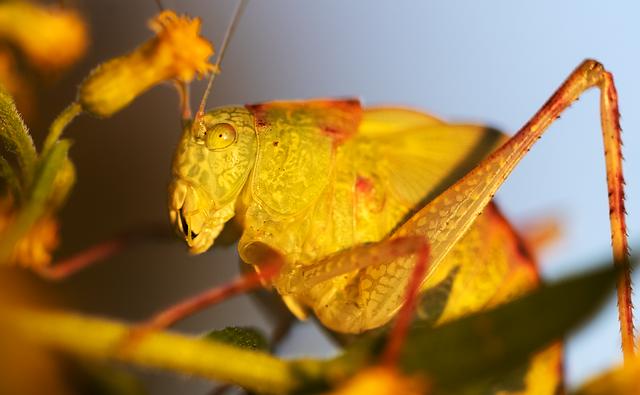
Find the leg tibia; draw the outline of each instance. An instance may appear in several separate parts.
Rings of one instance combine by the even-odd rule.
[[[269,261],[265,261],[261,267],[259,272],[253,272],[242,275],[230,282],[221,286],[212,288],[196,295],[190,297],[163,310],[138,326],[133,333],[133,337],[138,337],[150,331],[158,330],[166,328],[185,318],[236,295],[248,292],[254,289],[259,288],[265,283],[269,283],[278,275],[283,264],[284,259],[278,255],[274,255]]]
[[[618,301],[625,357],[633,356],[633,329],[631,311],[629,270],[624,212],[622,163],[617,96],[612,77],[597,61],[587,60],[576,69],[548,101],[520,131],[474,169],[417,213],[396,232],[396,236],[426,235],[431,245],[431,265],[436,266],[475,220],[513,169],[542,135],[550,124],[574,101],[587,89],[597,87],[601,92],[601,121],[605,152],[614,262],[623,269],[618,285]]]

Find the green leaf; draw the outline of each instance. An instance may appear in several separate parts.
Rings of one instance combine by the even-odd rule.
[[[20,183],[24,186],[29,185],[33,175],[37,158],[37,154],[31,137],[16,108],[12,97],[0,85],[0,143],[4,149],[14,155],[19,168],[22,179]]]
[[[269,351],[269,346],[268,341],[262,332],[255,328],[249,327],[228,327],[221,330],[213,331],[209,333],[204,337],[207,339],[214,340],[245,349],[261,351]]]
[[[563,337],[573,328],[591,314],[609,291],[614,282],[616,272],[611,264],[609,268],[541,288],[510,303],[485,312],[474,314],[432,330],[422,331],[419,324],[413,328],[407,339],[407,344],[402,355],[403,365],[408,371],[425,370],[437,377],[442,384],[455,386],[463,380],[471,380],[474,376],[479,378],[494,374],[499,370],[503,370],[526,363],[533,353]]]
[[[75,167],[69,158],[67,156],[61,165],[55,177],[54,182],[51,188],[51,193],[49,198],[47,201],[48,208],[52,210],[57,210],[66,200],[71,189],[75,182],[75,175],[76,177]]]
[[[610,267],[542,287],[508,303],[486,311],[475,313],[435,328],[423,322],[417,321],[413,324],[401,356],[401,365],[404,370],[411,373],[421,372],[434,381],[438,389],[450,392],[490,378],[508,374],[517,366],[524,366],[533,354],[563,337],[592,314],[613,286],[617,271],[610,264]],[[385,336],[378,335],[364,339],[351,347],[340,357],[328,362],[327,375],[334,380],[339,380],[352,373],[364,364],[377,363],[376,359],[386,344]]]
[[[60,170],[66,166],[68,153],[71,143],[69,140],[59,140],[49,153],[39,161],[34,181],[31,189],[29,192],[29,202],[33,205],[43,205],[52,194],[54,190],[56,179],[58,177]]]
[[[428,289],[421,294],[420,301],[416,309],[416,315],[424,325],[434,326],[440,318],[446,307],[456,276],[460,270],[460,266],[455,266],[450,271],[445,278],[433,287]]]
[[[528,360],[527,363],[512,368],[508,370],[496,372],[497,374],[493,376],[485,377],[480,380],[473,381],[462,384],[453,391],[450,389],[435,389],[432,395],[497,395],[495,394],[505,395],[514,393],[523,394],[527,390],[526,385],[525,378],[530,367],[530,363]]]

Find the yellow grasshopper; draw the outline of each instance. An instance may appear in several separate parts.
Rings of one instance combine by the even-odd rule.
[[[485,126],[448,123],[423,112],[397,107],[364,108],[357,99],[324,99],[270,102],[250,105],[224,107],[204,112],[204,103],[191,121],[186,87],[196,74],[217,73],[227,37],[215,65],[207,63],[214,48],[199,38],[199,22],[164,11],[151,21],[157,36],[130,53],[111,60],[96,68],[81,86],[79,97],[55,121],[44,145],[46,151],[55,145],[65,126],[82,111],[106,117],[115,113],[152,85],[171,79],[180,90],[185,122],[173,163],[173,179],[169,188],[169,214],[174,227],[184,237],[192,253],[199,255],[213,246],[228,221],[235,220],[243,230],[238,243],[239,257],[262,275],[253,274],[175,306],[127,334],[124,344],[149,330],[167,326],[197,308],[257,284],[259,278],[276,290],[294,315],[303,318],[311,311],[325,326],[337,332],[359,333],[388,324],[397,314],[399,318],[389,337],[384,365],[394,369],[418,291],[423,292],[425,300],[443,284],[451,283],[443,310],[436,315],[437,323],[500,303],[539,283],[535,262],[524,242],[491,201],[496,191],[549,125],[586,90],[593,87],[600,89],[602,130],[604,139],[614,262],[622,268],[617,290],[624,353],[627,360],[634,354],[617,95],[611,74],[597,61],[587,60],[578,67],[524,127],[511,138]],[[527,393],[553,393],[558,390],[561,357],[559,347],[551,347],[533,357],[525,374]],[[97,254],[93,252],[55,272],[65,275],[85,265]],[[101,257],[121,248],[122,243],[97,247]],[[185,45],[184,35],[192,39],[190,46]]]
[[[202,253],[210,248],[226,223],[234,217],[243,229],[238,248],[241,259],[259,269],[273,250],[287,262],[272,283],[292,311],[300,317],[308,307],[326,327],[342,332],[357,333],[386,324],[402,306],[405,288],[418,252],[426,245],[430,247],[429,270],[421,289],[431,288],[459,266],[457,304],[462,311],[465,305],[491,304],[501,291],[498,282],[509,276],[529,285],[536,270],[513,262],[532,261],[519,246],[519,239],[490,202],[497,189],[551,123],[586,90],[595,86],[601,90],[601,116],[605,150],[614,258],[617,265],[627,268],[627,262],[619,120],[616,92],[611,75],[595,60],[587,60],[577,67],[551,98],[518,133],[508,139],[495,131],[480,126],[449,124],[424,113],[400,108],[363,109],[357,100],[327,100],[283,101],[215,109],[200,115],[185,127],[175,155],[169,203],[170,218],[178,231],[184,235],[192,253]],[[620,311],[625,357],[634,354],[628,271],[623,271],[618,286]]]

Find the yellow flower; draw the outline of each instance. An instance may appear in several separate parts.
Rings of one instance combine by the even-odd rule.
[[[410,395],[422,395],[428,393],[428,386],[425,380],[418,377],[412,377],[404,376],[395,369],[383,366],[375,366],[361,371],[342,385],[336,390],[330,393],[330,395],[356,395],[360,394],[375,395],[393,395],[397,394]]]
[[[138,96],[156,84],[170,79],[188,83],[195,78],[217,70],[207,61],[214,52],[213,46],[199,34],[201,22],[198,18],[192,19],[185,16],[178,16],[172,11],[163,11],[150,22],[150,28],[156,32],[156,36],[128,54],[111,60],[95,68],[79,88],[79,101],[83,109],[95,115],[107,117],[122,109]]]
[[[17,105],[21,110],[22,116],[28,116],[32,111],[33,93],[33,88],[19,71],[14,57],[8,49],[0,46],[0,85],[4,87],[15,99]]]
[[[46,266],[51,263],[52,253],[59,243],[58,232],[58,222],[50,215],[45,215],[37,220],[27,233],[14,244],[13,249],[6,262],[0,262],[11,265],[17,265],[36,268]],[[8,231],[14,222],[16,216],[11,204],[5,202],[0,204],[0,237]]]
[[[157,45],[156,50],[159,64],[164,62],[164,79],[175,79],[185,82],[192,81],[196,74],[202,76],[214,70],[214,66],[209,63],[208,59],[214,52],[213,46],[206,40],[199,35],[201,22],[199,18],[191,19],[184,16],[177,16],[172,10],[162,11],[155,19],[150,20],[150,28],[157,33]]]
[[[87,45],[87,27],[78,13],[72,10],[55,7],[48,7],[36,5],[28,2],[19,2],[12,1],[0,3],[0,40],[4,40],[16,46],[32,64],[42,71],[49,72],[54,72],[67,67],[79,59],[85,52]]]

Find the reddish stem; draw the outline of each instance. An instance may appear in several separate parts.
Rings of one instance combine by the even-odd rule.
[[[112,238],[93,245],[69,257],[58,261],[50,266],[36,269],[37,273],[43,277],[50,280],[62,280],[79,271],[119,253],[126,249],[152,240],[169,238],[169,232],[164,231],[165,226],[151,225],[125,232]]]
[[[383,355],[382,360],[383,365],[393,368],[396,366],[402,348],[418,301],[421,285],[427,272],[430,249],[429,245],[425,243],[420,249],[417,257],[417,261],[412,274],[407,285],[405,301],[400,310],[394,326],[391,331],[388,338],[389,340]]]
[[[260,267],[260,272],[254,272],[242,275],[230,282],[222,286],[207,290],[201,293],[191,297],[160,312],[144,323],[139,326],[140,331],[145,332],[167,328],[184,318],[205,308],[218,303],[231,297],[257,288],[270,281],[277,276],[282,265],[282,261],[279,258]]]

